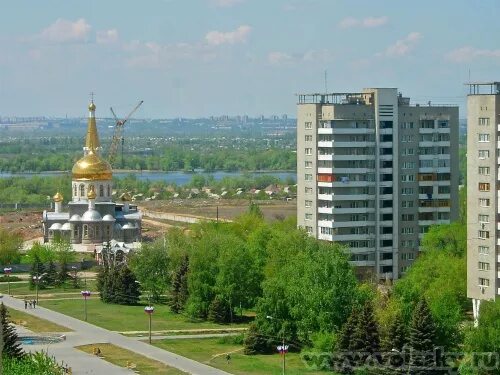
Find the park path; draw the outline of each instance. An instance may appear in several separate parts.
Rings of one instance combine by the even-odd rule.
[[[72,329],[73,331],[66,334],[67,340],[62,343],[50,345],[50,349],[49,353],[53,353],[53,350],[58,350],[59,356],[54,352],[58,361],[62,360],[75,370],[73,374],[103,374],[110,375],[123,373],[120,368],[113,366],[117,370],[100,370],[96,372],[89,367],[96,362],[88,360],[83,363],[87,368],[81,368],[81,360],[84,358],[90,359],[95,357],[84,353],[77,358],[73,348],[75,346],[98,343],[109,343],[123,348],[181,370],[190,374],[203,375],[230,375],[228,373],[195,361],[171,352],[160,349],[145,343],[96,326],[51,310],[41,307],[25,310],[23,301],[5,295],[2,299],[4,304],[8,307],[14,308],[35,316]],[[121,318],[117,315],[117,319]]]

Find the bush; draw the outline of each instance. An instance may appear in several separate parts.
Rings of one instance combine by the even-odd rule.
[[[19,277],[15,276],[10,275],[12,276],[1,275],[3,276],[0,276],[0,283],[3,282],[12,282],[21,281],[23,280]]]
[[[18,359],[7,357],[3,357],[3,370],[5,374],[14,375],[39,374],[48,375],[58,375],[66,373],[62,367],[55,361],[54,357],[49,357],[45,352],[38,352],[34,353],[28,354],[22,358]]]

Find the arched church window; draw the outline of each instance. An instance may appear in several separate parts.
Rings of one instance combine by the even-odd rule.
[[[107,186],[107,196],[110,197],[111,195],[111,191],[109,183]]]
[[[86,239],[88,236],[88,226],[89,225],[85,224],[83,226],[83,235]]]
[[[73,235],[75,238],[78,237],[78,228],[76,225],[73,230]]]
[[[101,184],[99,187],[99,196],[102,197],[104,196],[104,186]]]
[[[76,198],[77,194],[77,186],[75,183],[73,186],[73,196],[75,196]]]
[[[80,184],[80,196],[83,197],[84,197],[85,193],[84,195],[85,191],[85,187],[84,184]]]

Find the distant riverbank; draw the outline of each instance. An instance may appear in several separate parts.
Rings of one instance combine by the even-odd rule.
[[[256,177],[264,175],[276,177],[284,181],[285,180],[291,178],[296,181],[296,171],[262,171],[246,172],[240,171],[236,172],[216,171],[212,172],[198,171],[191,172],[177,171],[171,171],[167,172],[161,171],[150,171],[118,170],[112,174],[118,178],[124,178],[130,175],[135,176],[138,180],[163,181],[179,185],[184,185],[190,182],[194,175],[202,175],[207,177],[211,176],[218,181],[226,177],[236,178],[248,175]],[[0,178],[19,177],[31,177],[35,176],[48,177],[55,177],[59,176],[70,175],[72,172],[56,171],[44,171],[46,172],[20,173],[0,172]]]

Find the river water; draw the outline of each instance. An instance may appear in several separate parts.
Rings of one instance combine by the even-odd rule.
[[[277,172],[279,171],[251,172],[247,173],[243,172],[234,172],[216,171],[211,173],[205,172],[198,172],[190,173],[179,171],[166,172],[158,171],[146,171],[138,172],[134,171],[132,172],[114,172],[112,176],[119,178],[123,178],[129,175],[134,175],[140,180],[160,181],[165,181],[169,183],[174,183],[178,185],[184,185],[190,182],[192,177],[198,173],[207,177],[212,175],[216,181],[220,180],[225,177],[239,177],[244,175],[259,176],[265,175],[270,176],[274,176],[284,181],[290,177],[296,182],[296,172]],[[68,172],[51,172],[29,173],[14,173],[2,172],[0,174],[0,178],[17,177],[48,176],[59,176],[69,174]]]

